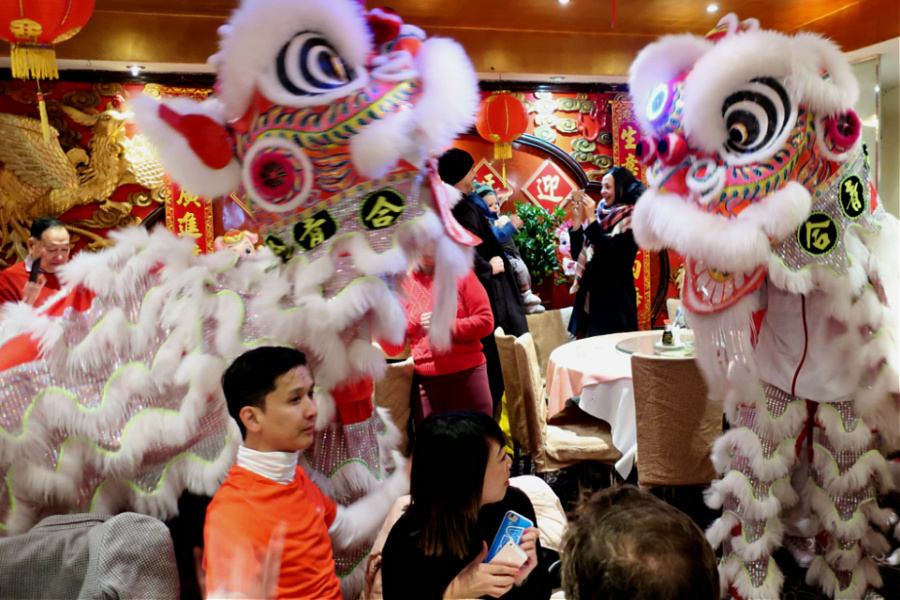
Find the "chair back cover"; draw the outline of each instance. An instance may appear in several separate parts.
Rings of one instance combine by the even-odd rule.
[[[408,435],[408,427],[411,416],[411,393],[415,369],[412,357],[401,362],[389,363],[383,378],[375,383],[373,399],[377,407],[386,408],[390,413],[391,419],[400,431],[400,442],[397,448],[403,455],[407,454],[409,440]]]
[[[495,339],[503,375],[506,398],[510,432],[515,441],[519,443],[523,452],[531,454],[531,444],[525,414],[523,391],[523,383],[519,376],[515,348],[515,336],[506,334],[499,326],[495,331]]]
[[[533,338],[530,333],[526,333],[515,339],[515,354],[518,370],[518,374],[522,389],[524,413],[530,445],[529,451],[537,467],[538,472],[542,472],[547,459],[546,454],[546,445],[548,409],[543,397],[543,386]]]
[[[694,359],[659,358],[635,353],[631,358],[636,415],[638,454],[638,482],[641,487],[692,485],[707,485],[717,477],[710,458],[712,444],[722,433],[723,404],[707,401],[707,388]]]
[[[549,357],[553,350],[573,339],[567,329],[568,320],[564,313],[571,313],[571,309],[567,310],[554,309],[542,313],[526,315],[527,322],[529,331],[532,335],[536,349],[541,376],[546,377],[548,367]]]

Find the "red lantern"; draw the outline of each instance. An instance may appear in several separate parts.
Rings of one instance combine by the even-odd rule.
[[[65,41],[77,34],[88,21],[94,8],[94,0],[0,0],[0,38],[11,43],[11,65],[13,78],[22,79],[58,79],[58,73],[53,45]]]
[[[481,102],[476,120],[476,128],[480,136],[490,142],[494,143],[494,158],[504,160],[512,158],[512,142],[526,132],[528,121],[527,112],[523,103],[508,92],[495,92]]]

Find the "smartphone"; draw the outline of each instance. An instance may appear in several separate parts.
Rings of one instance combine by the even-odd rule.
[[[528,559],[527,553],[519,547],[519,545],[511,540],[508,540],[507,542],[494,557],[487,562],[494,563],[505,564],[513,566],[517,568],[522,566]]]
[[[37,282],[40,271],[40,266],[41,258],[39,257],[33,260],[31,271],[29,278],[29,282]]]
[[[514,511],[508,511],[503,520],[486,557],[485,562],[491,562],[494,557],[510,542],[518,548],[519,542],[525,529],[535,525],[527,518]]]

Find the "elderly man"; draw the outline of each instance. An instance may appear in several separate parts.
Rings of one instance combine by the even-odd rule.
[[[31,226],[30,237],[27,242],[29,253],[26,259],[0,272],[0,304],[23,301],[32,306],[39,306],[60,289],[61,285],[56,275],[58,269],[68,262],[70,250],[69,235],[63,223],[54,217],[45,216],[35,220]],[[39,272],[36,278],[32,278],[32,270],[36,260],[40,259]]]

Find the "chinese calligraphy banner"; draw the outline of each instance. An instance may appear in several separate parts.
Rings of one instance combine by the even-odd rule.
[[[639,161],[635,151],[640,138],[640,131],[638,123],[633,111],[633,104],[629,101],[611,101],[613,124],[613,131],[615,135],[613,142],[614,164],[626,167],[640,180],[646,182],[644,168]],[[651,328],[651,317],[652,301],[650,252],[639,248],[633,269],[637,297],[638,321],[639,330],[647,330]]]
[[[565,172],[551,160],[547,158],[533,174],[523,187],[522,192],[530,201],[548,210],[553,210],[567,196],[578,187]]]
[[[166,227],[177,235],[194,238],[196,246],[195,254],[213,252],[214,233],[212,204],[210,200],[189,193],[167,178],[166,184],[167,190],[165,205]]]

